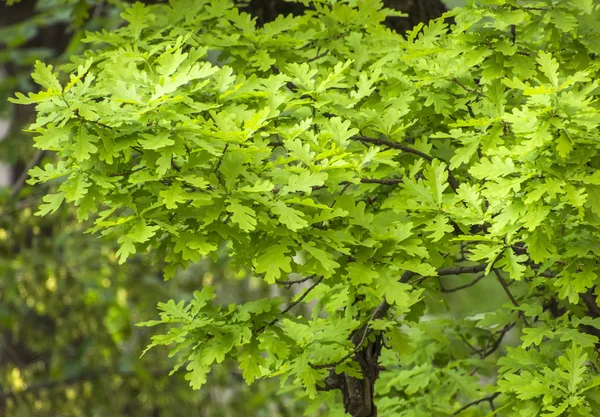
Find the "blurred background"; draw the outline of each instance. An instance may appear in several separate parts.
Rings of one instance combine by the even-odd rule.
[[[28,168],[49,162],[54,156],[35,149],[31,138],[21,130],[31,121],[33,108],[9,105],[6,99],[18,91],[31,91],[36,88],[29,78],[33,64],[38,59],[56,65],[68,60],[68,56],[82,50],[81,38],[84,31],[116,28],[121,22],[118,14],[129,2],[119,0],[3,0],[0,4],[0,181],[0,416],[19,417],[142,416],[146,417],[195,416],[268,416],[333,415],[318,406],[309,406],[303,398],[280,390],[276,381],[263,381],[251,387],[245,385],[236,367],[216,367],[206,387],[199,392],[192,391],[180,375],[167,376],[172,368],[166,350],[154,349],[139,358],[155,329],[135,327],[135,323],[156,317],[156,302],[189,299],[193,291],[206,284],[217,285],[221,303],[238,302],[267,295],[270,290],[261,283],[239,276],[227,269],[226,259],[194,266],[167,282],[162,279],[162,265],[150,265],[142,255],[121,266],[116,265],[114,245],[84,232],[89,224],[78,224],[72,207],[64,206],[55,214],[41,218],[33,215],[42,198],[53,185],[29,186],[26,182]],[[445,9],[463,5],[463,0],[389,0],[384,4],[410,13],[410,18],[398,18],[389,24],[401,33],[418,22],[438,17]],[[279,13],[298,12],[298,5],[278,0],[253,0],[242,6],[262,23],[274,19]],[[463,302],[470,294],[461,292],[455,301],[464,307],[460,313],[475,314],[477,309]]]

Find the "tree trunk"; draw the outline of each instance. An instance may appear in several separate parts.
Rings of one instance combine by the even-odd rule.
[[[402,11],[409,15],[406,17],[391,17],[385,20],[386,25],[400,33],[404,33],[408,30],[410,30],[420,22],[426,23],[431,20],[438,18],[447,10],[441,0],[383,0],[385,7]]]
[[[409,17],[393,17],[386,19],[386,25],[400,33],[403,33],[413,28],[416,24],[440,17],[447,10],[441,0],[383,0],[384,6],[393,9],[408,13]],[[286,15],[290,14],[295,15],[301,14],[305,8],[301,3],[293,3],[280,0],[250,0],[248,4],[243,10],[255,16],[259,25],[263,25],[274,20],[281,14]]]

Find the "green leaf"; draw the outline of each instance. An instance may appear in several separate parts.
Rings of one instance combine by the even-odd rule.
[[[512,279],[517,280],[522,280],[526,269],[526,266],[522,264],[528,260],[528,256],[524,254],[517,255],[512,248],[505,248],[503,256],[497,263],[498,266],[502,266],[502,269],[508,273]]]
[[[136,1],[133,5],[120,15],[125,21],[129,22],[131,30],[132,30],[135,38],[139,38],[141,33],[143,29],[148,27],[154,20],[155,16],[151,14],[149,8],[142,3]]]
[[[251,208],[240,204],[239,200],[232,198],[228,200],[227,212],[231,213],[231,221],[235,223],[243,230],[247,232],[254,230],[257,224],[256,215],[255,211]]]
[[[98,138],[90,134],[86,128],[81,127],[79,130],[79,134],[73,138],[73,144],[71,147],[75,160],[80,163],[86,160],[90,160],[90,155],[96,152],[98,149],[94,144],[98,139]]]
[[[249,158],[247,154],[240,151],[227,151],[221,160],[221,163],[219,168],[219,172],[225,176],[226,182],[226,187],[229,191],[233,189],[233,185],[239,176],[246,170],[244,166],[245,163],[248,162]]]
[[[258,354],[258,352],[247,348],[242,351],[238,358],[239,367],[243,372],[242,376],[247,383],[250,384],[257,378],[261,378],[262,374],[260,365],[264,363],[264,359]]]
[[[585,364],[587,360],[587,354],[583,352],[582,348],[572,343],[572,346],[566,349],[566,356],[559,356],[558,361],[566,371],[561,373],[568,383],[569,392],[573,395],[577,393],[579,385],[583,382],[583,376],[586,372],[586,368]]]
[[[308,222],[303,218],[304,214],[300,211],[287,206],[283,202],[279,201],[273,206],[272,210],[273,214],[277,215],[280,222],[284,225],[289,229],[293,231],[297,231],[304,228],[308,226]]]
[[[55,213],[61,205],[65,198],[65,192],[58,192],[60,193],[49,194],[45,195],[42,199],[45,203],[39,206],[39,211],[34,214],[37,216],[44,216],[49,213]]]
[[[146,139],[140,139],[139,142],[143,149],[154,150],[162,148],[173,145],[176,142],[170,138],[171,134],[167,131],[161,131],[155,134],[145,134],[141,136]]]
[[[274,284],[277,279],[281,277],[281,272],[289,273],[292,269],[290,264],[291,258],[285,255],[290,252],[286,245],[281,244],[279,245],[274,245],[265,250],[262,254],[255,259],[255,271],[258,273],[265,273],[265,281],[270,284]]]
[[[548,78],[554,87],[558,87],[558,75],[559,65],[555,58],[551,54],[544,51],[539,51],[537,61],[543,74]]]
[[[340,267],[340,264],[333,260],[333,255],[326,251],[316,247],[316,244],[313,242],[307,242],[302,245],[302,248],[306,250],[318,262],[317,265],[319,270],[319,274],[324,276],[326,278],[331,277],[335,273],[336,269]]]
[[[582,267],[580,271],[576,272],[565,270],[555,279],[553,283],[559,290],[558,295],[560,299],[568,298],[569,302],[576,305],[579,301],[579,294],[585,292],[594,285],[595,280],[597,279],[597,275],[589,265],[587,265]]]
[[[407,284],[399,282],[399,277],[388,273],[380,273],[377,283],[377,292],[380,297],[385,298],[388,303],[394,305],[400,311],[407,310],[411,303],[410,291],[412,287]]]
[[[189,261],[198,262],[202,256],[209,255],[217,249],[217,246],[210,242],[206,237],[199,233],[193,233],[189,232],[187,233],[183,233],[179,236],[172,239],[176,241],[174,248],[174,253],[181,253],[182,258]]]
[[[198,390],[206,383],[207,379],[207,375],[210,371],[210,366],[203,363],[200,353],[199,353],[192,356],[191,360],[186,368],[188,372],[185,375],[185,380],[189,381],[190,385],[193,389]]]
[[[436,159],[432,161],[431,165],[426,168],[424,175],[428,182],[431,187],[434,197],[438,207],[440,207],[442,203],[442,196],[444,191],[448,186],[447,182],[448,176],[448,172],[445,165]]]
[[[542,342],[545,337],[551,339],[554,337],[554,332],[546,327],[529,327],[523,329],[523,335],[520,337],[523,342],[522,347],[526,348],[533,344],[540,347]]]
[[[133,226],[132,226],[127,235],[133,242],[142,243],[148,241],[151,237],[155,235],[157,230],[159,230],[159,226],[156,225],[152,226],[148,226],[145,220],[141,219]]]
[[[449,223],[447,216],[441,215],[437,215],[433,221],[422,230],[430,232],[429,238],[431,238],[433,242],[437,242],[443,238],[447,235],[453,233],[454,229]]]
[[[189,199],[179,182],[174,183],[168,188],[159,192],[160,200],[161,204],[164,204],[167,209],[176,209],[178,206],[178,204],[186,202]]]
[[[538,228],[529,235],[526,240],[528,253],[532,260],[537,263],[541,263],[551,258],[556,254],[557,250],[543,230]]]
[[[50,65],[46,65],[39,60],[35,62],[34,68],[34,72],[32,73],[32,77],[35,82],[46,89],[61,92],[62,88],[58,80],[58,75],[52,71],[53,67]]]
[[[125,236],[121,236],[118,240],[121,246],[120,247],[116,254],[118,258],[118,263],[123,264],[127,259],[127,258],[136,253],[136,248],[133,239],[126,235]]]
[[[346,269],[349,277],[353,285],[357,286],[361,284],[369,285],[374,280],[379,276],[377,272],[371,268],[373,265],[355,262],[349,265]]]

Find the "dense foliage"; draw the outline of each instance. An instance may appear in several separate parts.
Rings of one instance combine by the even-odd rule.
[[[151,346],[169,346],[193,388],[200,388],[225,359],[236,361],[247,382],[276,376],[289,390],[299,386],[317,408],[328,401],[328,416],[345,411],[354,416],[596,416],[600,403],[597,351],[600,320],[597,268],[600,204],[598,125],[598,7],[592,0],[552,1],[489,0],[476,2],[401,36],[380,24],[390,12],[373,0],[331,2],[314,1],[302,17],[282,17],[261,27],[227,1],[172,0],[169,5],[134,4],[121,15],[129,24],[114,30],[85,34],[90,49],[60,69],[70,76],[62,80],[50,65],[37,62],[33,78],[43,90],[15,98],[14,103],[36,105],[37,119],[30,127],[38,148],[58,152],[60,161],[30,170],[31,183],[57,183],[58,190],[45,198],[38,215],[53,213],[65,202],[76,206],[79,220],[95,222],[91,230],[117,241],[120,264],[137,252],[165,264],[166,279],[201,259],[225,257],[238,276],[280,287],[306,286],[293,300],[262,298],[243,303],[214,302],[215,289],[207,284],[188,302],[178,299],[159,304],[160,318],[142,325],[166,325],[165,334],[154,336]],[[439,309],[440,294],[467,289],[481,281],[492,283],[506,301],[474,315],[442,314]],[[312,316],[297,315],[296,305],[313,302]],[[470,276],[461,286],[447,284],[456,275]],[[501,348],[508,334],[514,335],[512,346]]]

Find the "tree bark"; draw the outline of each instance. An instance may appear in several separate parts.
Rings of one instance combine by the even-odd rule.
[[[447,10],[441,0],[383,0],[384,6],[393,9],[408,13],[408,17],[393,17],[386,19],[385,24],[399,33],[403,33],[413,28],[416,24],[440,17]],[[305,8],[301,3],[292,3],[281,0],[250,0],[248,5],[243,10],[255,16],[259,25],[263,25],[274,20],[281,14],[286,15],[290,14],[295,15],[302,14]]]
[[[404,33],[408,30],[410,30],[420,22],[426,23],[433,19],[439,18],[447,9],[441,0],[383,0],[385,7],[402,11],[409,15],[406,17],[391,17],[385,20],[386,25],[399,33]]]

